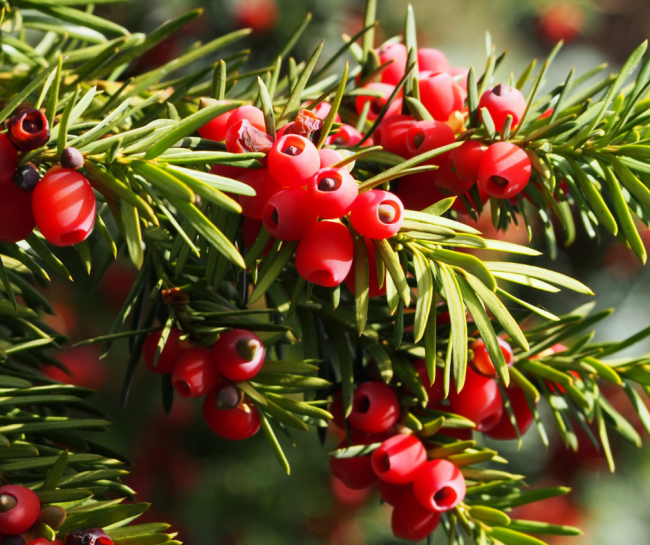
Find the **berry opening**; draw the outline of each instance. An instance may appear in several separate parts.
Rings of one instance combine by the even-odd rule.
[[[512,89],[508,86],[504,84],[500,84],[496,86],[495,86],[492,91],[494,95],[501,97],[506,96],[511,93]]]
[[[423,143],[425,139],[425,135],[424,131],[419,131],[414,135],[413,140],[413,144],[416,150],[417,149],[423,144]]]
[[[349,140],[344,134],[341,134],[335,137],[332,144],[337,145],[342,145],[342,146],[347,144]]]
[[[340,177],[328,176],[319,180],[318,185],[318,190],[324,192],[331,192],[335,191],[339,189],[342,183],[342,179]]]
[[[297,146],[293,145],[289,145],[282,150],[282,153],[287,155],[290,156],[297,156],[301,154],[303,150]]]
[[[434,494],[433,498],[433,502],[438,508],[446,510],[451,509],[454,505],[457,499],[457,493],[453,488],[449,487],[443,487]]]
[[[388,453],[384,453],[381,457],[379,461],[381,468],[386,472],[390,471],[391,467],[390,461],[390,457]]]
[[[243,394],[233,386],[229,385],[222,388],[218,393],[216,399],[216,406],[221,410],[230,410],[238,406],[243,399]]]
[[[370,399],[365,395],[356,400],[354,407],[355,412],[362,413],[364,414],[368,412],[370,408]]]
[[[174,382],[173,386],[177,393],[183,397],[190,397],[192,392],[190,385],[185,381],[179,380]]]
[[[480,421],[480,429],[484,430],[488,430],[490,428],[495,426],[499,421],[502,416],[498,413],[493,413],[484,419]]]
[[[491,178],[492,182],[496,185],[500,187],[505,187],[509,184],[509,180],[503,176],[493,175]]]
[[[11,510],[17,506],[18,502],[14,496],[10,494],[0,494],[0,512],[5,513]]]
[[[374,115],[378,115],[381,111],[385,104],[383,97],[376,97],[370,101],[370,110]]]
[[[279,216],[277,208],[275,208],[274,206],[273,211],[270,215],[270,219],[276,227],[279,221]]]
[[[240,339],[236,344],[236,349],[239,354],[245,361],[249,362],[254,360],[256,354],[260,347],[260,343],[255,339]]]
[[[399,214],[397,209],[393,203],[384,201],[378,205],[377,212],[379,221],[385,224],[389,225],[398,220]]]

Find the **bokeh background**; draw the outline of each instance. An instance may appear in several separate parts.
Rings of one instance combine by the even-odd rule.
[[[172,522],[182,541],[196,545],[271,545],[280,544],[383,545],[397,542],[390,536],[388,506],[380,506],[378,496],[346,493],[330,483],[326,454],[337,443],[332,438],[323,448],[315,434],[294,435],[295,449],[288,437],[281,438],[293,470],[288,478],[276,462],[262,434],[242,444],[226,442],[211,434],[200,418],[200,404],[177,398],[169,417],[162,412],[159,377],[138,369],[131,398],[125,410],[119,407],[119,394],[126,363],[126,351],[118,345],[108,358],[100,361],[95,346],[67,350],[60,356],[75,376],[55,375],[60,379],[102,390],[97,402],[116,424],[102,440],[120,448],[136,465],[127,482],[139,491],[139,500],[154,502],[148,518]],[[549,72],[547,87],[564,80],[572,66],[578,75],[603,62],[614,72],[633,49],[650,34],[650,11],[646,0],[584,0],[552,2],[544,0],[439,0],[412,0],[419,27],[418,44],[443,49],[454,66],[485,65],[485,30],[489,30],[498,50],[508,49],[508,56],[498,76],[507,81],[511,70],[517,74],[533,57],[544,58],[559,38],[567,42]],[[613,543],[650,543],[650,446],[639,450],[615,442],[618,472],[610,476],[600,454],[583,438],[579,455],[565,450],[556,436],[548,454],[532,428],[518,453],[514,444],[495,445],[511,460],[510,471],[527,473],[530,484],[568,484],[575,489],[569,496],[547,501],[519,513],[519,517],[584,527],[584,537],[556,539],[554,543],[603,545]],[[251,67],[264,67],[307,13],[312,12],[313,21],[293,52],[297,61],[304,60],[322,38],[325,42],[324,58],[340,46],[342,33],[353,34],[362,27],[364,5],[361,0],[133,0],[128,4],[98,6],[98,12],[135,31],[149,32],[166,20],[192,8],[204,7],[205,15],[173,39],[167,40],[138,65],[138,72],[166,63],[196,41],[207,41],[236,28],[251,27],[255,30],[248,40]],[[597,328],[597,340],[621,339],[650,324],[650,274],[620,242],[604,236],[599,247],[587,238],[577,219],[578,238],[572,247],[560,250],[555,262],[543,256],[528,262],[555,269],[582,280],[596,292],[597,309],[617,307],[617,313]],[[58,314],[49,321],[76,341],[106,333],[136,274],[125,260],[111,265],[104,280],[97,286],[94,278],[77,271],[75,283],[58,281],[48,290]],[[407,0],[380,0],[377,44],[401,31]],[[565,293],[541,297],[532,291],[520,293],[559,314],[587,302],[588,298]],[[625,415],[634,415],[625,396],[611,399]],[[513,229],[504,236],[513,242],[526,243],[525,233]],[[496,236],[486,215],[479,227],[492,238]],[[648,344],[631,348],[631,354],[650,351]],[[533,244],[545,251],[540,229]],[[650,232],[641,231],[650,246]]]

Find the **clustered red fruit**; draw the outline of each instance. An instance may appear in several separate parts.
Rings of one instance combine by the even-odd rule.
[[[162,335],[162,331],[152,332],[145,340],[142,351],[143,358],[146,366],[150,371],[159,374],[171,375],[171,382],[177,394],[187,398],[195,398],[204,397],[203,412],[206,423],[216,434],[231,440],[241,440],[251,437],[259,430],[260,420],[255,406],[237,387],[236,383],[253,379],[261,369],[264,361],[265,349],[261,339],[249,330],[235,329],[222,333],[211,349],[200,346],[191,346],[189,342],[180,340],[183,334],[177,327],[171,327],[161,352],[156,356]]]

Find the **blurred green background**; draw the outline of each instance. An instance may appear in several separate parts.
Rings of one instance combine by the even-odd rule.
[[[293,470],[288,478],[277,464],[262,434],[244,443],[231,443],[215,437],[202,422],[200,403],[176,398],[171,415],[163,415],[160,399],[160,379],[139,368],[130,402],[123,411],[119,406],[119,393],[126,362],[126,351],[118,349],[101,362],[94,346],[66,351],[60,358],[76,373],[71,381],[100,389],[99,404],[116,424],[103,441],[119,447],[137,466],[127,482],[139,491],[139,499],[154,502],[148,518],[171,521],[185,543],[236,545],[314,544],[351,545],[396,543],[389,529],[389,512],[376,495],[346,495],[330,487],[327,452],[337,443],[332,439],[322,448],[316,435],[295,436],[295,449],[287,437],[281,438]],[[499,75],[506,81],[511,70],[518,74],[533,56],[544,58],[560,37],[567,41],[549,73],[547,87],[563,80],[572,66],[578,75],[606,61],[613,72],[650,32],[650,14],[646,0],[586,0],[554,3],[543,0],[458,0],[454,1],[412,0],[419,27],[419,44],[443,49],[454,66],[484,66],[486,29],[499,50],[508,49],[508,56]],[[547,501],[520,513],[521,517],[584,527],[585,537],[556,539],[554,543],[594,544],[650,543],[650,488],[641,484],[650,481],[649,448],[638,450],[616,443],[618,471],[613,477],[585,438],[580,456],[565,451],[556,436],[548,454],[532,428],[519,452],[510,444],[493,445],[511,459],[510,471],[527,473],[530,484],[568,484],[576,490],[568,497]],[[308,56],[321,39],[325,39],[324,59],[341,45],[341,33],[354,34],[362,27],[364,3],[359,0],[133,0],[128,4],[98,6],[97,11],[134,31],[149,32],[168,19],[194,7],[204,7],[205,15],[175,38],[167,41],[137,67],[142,72],[171,60],[195,41],[206,41],[239,27],[250,26],[255,30],[248,40],[252,67],[265,66],[307,13],[313,13],[312,23],[294,51],[298,62]],[[552,262],[543,256],[529,263],[555,269],[584,281],[597,293],[597,309],[617,306],[618,312],[598,329],[598,340],[620,339],[650,324],[648,283],[650,275],[618,241],[605,237],[599,247],[587,238],[578,221],[578,240]],[[76,341],[106,333],[135,275],[127,263],[116,263],[91,299],[88,294],[93,279],[54,283],[49,292],[58,314],[50,321]],[[401,31],[407,0],[380,0],[377,44]],[[532,290],[521,294],[559,314],[586,302],[588,298],[567,293],[542,298]],[[624,395],[611,400],[626,415],[634,414]],[[525,234],[512,229],[506,236],[511,241],[525,243]],[[537,231],[534,244],[544,252],[542,233]],[[650,351],[648,345],[631,348],[636,353]],[[490,232],[489,220],[480,227]],[[642,233],[650,245],[647,229]]]

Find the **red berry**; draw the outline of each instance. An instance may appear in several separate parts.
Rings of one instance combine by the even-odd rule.
[[[466,377],[463,389],[458,394],[453,386],[448,396],[451,412],[461,415],[473,421],[477,426],[477,431],[487,431],[498,423],[503,410],[501,397],[498,386],[495,380],[480,375],[468,367],[466,371]]]
[[[11,143],[6,134],[0,133],[0,164],[2,164],[2,170],[0,173],[0,185],[11,181],[18,164],[18,153],[15,147]]]
[[[183,351],[177,360],[172,371],[172,383],[177,393],[183,397],[188,398],[202,397],[215,387],[219,379],[219,372],[209,349],[198,346]]]
[[[437,49],[429,48],[420,48],[417,53],[418,63],[418,70],[422,71],[441,72],[450,73],[451,70],[449,62],[445,54]]]
[[[412,483],[404,485],[395,485],[381,479],[378,484],[379,493],[383,501],[393,506],[397,504],[400,498],[404,493],[408,493],[412,494]]]
[[[64,541],[65,545],[113,545],[113,541],[102,528],[92,528],[90,529],[86,528],[75,530],[67,534]]]
[[[296,268],[301,277],[310,282],[325,287],[334,287],[343,282],[351,269],[354,255],[354,248],[352,238],[347,228],[339,222],[322,221],[315,224],[299,243],[296,253],[295,260]]]
[[[391,64],[384,69],[381,73],[381,82],[392,85],[397,85],[404,75],[407,63],[408,53],[404,44],[400,43],[394,43],[382,47],[376,51],[379,58],[380,64],[384,64],[392,60]]]
[[[373,469],[381,480],[398,485],[408,484],[414,480],[417,473],[426,463],[427,455],[423,445],[418,438],[412,435],[399,434],[392,437],[383,442],[381,446],[372,453],[371,460]]]
[[[423,507],[412,492],[404,492],[397,500],[392,513],[391,522],[392,532],[396,537],[407,540],[416,542],[427,538],[435,530],[439,523],[440,519],[440,513],[430,511]]]
[[[461,181],[456,174],[452,171],[450,162],[448,159],[440,168],[433,173],[433,180],[436,185],[451,195],[458,196],[463,195],[471,189],[475,182],[476,181]]]
[[[405,208],[411,210],[420,211],[445,198],[438,187],[434,182],[433,172],[423,172],[410,175],[400,179],[399,184],[395,192],[402,202]]]
[[[507,395],[521,435],[523,435],[530,427],[534,419],[534,417],[524,393],[521,389],[513,385],[507,388]],[[504,408],[501,418],[497,424],[486,433],[489,437],[499,440],[510,440],[517,439],[517,434],[510,420],[510,415]]]
[[[368,112],[367,119],[371,121],[375,120],[387,102],[394,90],[395,86],[384,83],[375,83],[364,84],[363,89],[367,89],[380,92],[381,96],[358,95],[356,99],[356,110],[359,115],[362,113],[365,103],[370,101],[370,108]],[[400,113],[402,105],[401,92],[396,98],[395,98],[386,112],[385,117],[396,115]]]
[[[373,133],[374,144],[382,146],[385,150],[403,157],[409,157],[410,153],[407,144],[408,131],[416,122],[413,117],[406,115],[396,115],[389,117],[385,117]]]
[[[243,120],[247,121],[255,128],[265,133],[266,133],[266,128],[264,115],[261,109],[251,105],[246,105],[235,109],[230,112],[230,116],[227,122],[226,130],[237,123]]]
[[[0,241],[15,243],[24,239],[32,232],[36,225],[32,211],[33,192],[25,192],[13,183],[0,185]]]
[[[262,130],[256,129],[248,120],[244,119],[230,125],[226,134],[226,148],[231,153],[239,153],[254,152],[269,153],[273,145],[273,139]]]
[[[444,122],[448,120],[452,112],[462,110],[463,106],[462,95],[457,85],[449,74],[439,72],[431,74],[427,77],[421,73],[421,78],[419,82],[419,86],[420,100],[427,110],[435,120]]]
[[[96,199],[92,188],[85,176],[74,170],[58,168],[49,170],[37,185],[33,192],[32,209],[36,224],[44,237],[52,244],[56,246],[70,246],[81,242],[89,236],[94,226],[96,210]]]
[[[37,109],[26,109],[10,118],[6,123],[7,131],[6,135],[16,149],[24,153],[31,151],[45,145],[49,141],[50,135],[48,120],[43,112]]]
[[[2,510],[0,513],[0,532],[7,535],[15,535],[27,531],[37,520],[40,513],[40,502],[36,494],[31,490],[23,486],[15,485],[5,485],[0,488],[0,506]]]
[[[512,125],[513,129],[518,124],[526,109],[526,101],[524,95],[517,89],[504,84],[499,84],[483,93],[479,102],[479,113],[481,108],[486,108],[490,114],[494,123],[496,130],[500,131],[509,114],[513,116]]]
[[[465,498],[466,484],[463,475],[454,464],[446,460],[431,460],[420,471],[414,481],[413,488],[415,496],[424,508],[438,513],[448,511],[457,506]]]
[[[329,148],[322,148],[319,150],[320,164],[321,169],[330,167],[335,164],[343,160],[343,156],[337,151],[333,149]]]
[[[263,223],[266,229],[276,238],[287,241],[298,240],[307,234],[307,233],[317,221],[317,215],[313,209],[306,190],[301,188],[291,188],[278,192],[269,199],[264,209]]]
[[[372,468],[371,459],[371,454],[347,458],[336,458],[330,455],[330,470],[333,475],[344,483],[349,488],[356,490],[364,489],[376,482],[378,478]],[[352,431],[351,436],[353,445],[366,445],[383,441],[386,437],[383,435],[373,435]],[[350,445],[346,439],[337,446],[337,449],[348,448]]]
[[[435,121],[420,121],[413,124],[409,127],[406,140],[406,144],[409,158],[456,142],[453,130],[446,123]],[[427,161],[423,164],[437,165],[439,166],[445,163],[449,155],[449,151]]]
[[[259,234],[263,224],[262,220],[258,220],[244,217],[242,224],[242,236],[245,247],[250,250],[253,246]],[[273,239],[270,239],[267,245],[262,252],[261,256],[267,256],[271,249],[273,244]]]
[[[268,161],[270,173],[278,183],[284,187],[296,188],[304,186],[320,167],[320,157],[317,149],[311,141],[301,136],[293,134],[287,134],[277,140],[269,154]]]
[[[335,425],[341,429],[345,429],[345,419],[342,400],[340,391],[334,398],[330,404],[328,410],[333,417],[332,421]]]
[[[477,339],[470,344],[470,349],[474,352],[474,357],[469,363],[476,372],[484,376],[492,378],[496,378],[498,375],[493,363],[489,355],[483,339]],[[507,365],[510,366],[513,362],[513,352],[510,344],[500,338],[496,338],[504,356]]]
[[[179,341],[182,332],[175,327],[171,327],[163,350],[160,355],[156,366],[154,368],[154,359],[158,343],[162,335],[162,331],[154,332],[148,335],[143,345],[142,352],[143,357],[146,367],[151,371],[158,374],[166,374],[171,373],[174,366],[182,351]]]
[[[260,418],[255,408],[244,400],[241,392],[228,382],[222,382],[206,396],[203,405],[203,413],[206,423],[215,434],[231,440],[244,440],[256,434],[260,427]]]
[[[314,210],[321,219],[336,219],[348,214],[358,194],[358,187],[356,181],[345,168],[320,168],[308,182],[307,189]]]
[[[216,141],[224,141],[226,138],[226,134],[230,125],[235,123],[229,123],[234,110],[229,111],[217,116],[198,129],[199,134],[203,138]],[[228,101],[224,100],[215,102],[212,104],[222,104],[226,105],[231,103]],[[264,126],[261,130],[265,130]]]
[[[363,139],[363,135],[354,127],[350,125],[344,124],[339,128],[337,132],[328,136],[326,143],[329,145],[341,146],[346,147],[351,147],[356,145]]]
[[[482,157],[479,167],[479,175],[478,180],[483,189],[491,196],[503,199],[511,198],[522,191],[530,179],[532,169],[530,160],[526,153],[519,147],[509,142],[497,142],[489,147]]]
[[[220,335],[213,347],[212,352],[215,364],[223,376],[232,381],[243,381],[252,379],[260,370],[264,362],[265,348],[260,338],[250,331],[239,329],[234,329]]]
[[[428,401],[427,406],[432,407],[441,402],[444,397],[444,389],[441,383],[441,380],[438,380],[432,384],[430,380],[424,359],[417,359],[412,362],[415,369],[419,376],[420,380],[428,395]]]
[[[283,189],[281,185],[275,181],[268,169],[253,169],[247,170],[239,176],[238,181],[246,184],[253,188],[256,194],[253,196],[239,195],[238,200],[242,208],[242,215],[249,218],[256,219],[262,219],[265,206],[270,197]]]
[[[398,232],[403,222],[404,208],[399,198],[394,194],[381,190],[371,190],[359,195],[354,202],[351,209],[350,218],[354,227],[361,235],[373,239],[386,239]]]
[[[452,165],[452,169],[460,180],[473,182],[477,180],[480,161],[488,147],[487,145],[475,140],[470,140],[463,143],[460,147],[456,148],[450,152],[449,158]]]
[[[357,387],[354,393],[352,410],[348,419],[351,425],[360,430],[369,433],[382,433],[393,427],[398,421],[400,409],[397,397],[393,390],[385,384],[380,382],[366,382]]]
[[[377,270],[375,248],[372,239],[364,238],[368,260],[369,280],[369,297],[376,297],[385,295],[386,291],[386,286],[385,281],[380,289]],[[355,292],[355,277],[354,266],[352,266],[348,275],[345,280],[347,286],[354,295]]]

